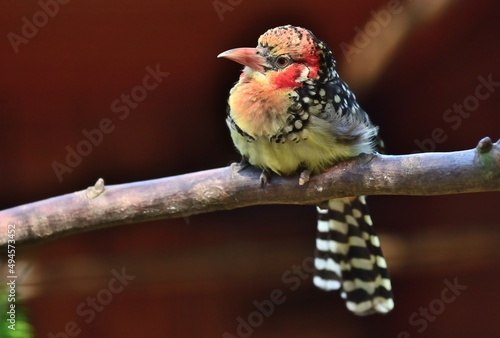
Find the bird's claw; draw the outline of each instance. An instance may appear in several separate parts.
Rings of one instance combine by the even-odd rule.
[[[259,179],[260,181],[261,188],[264,188],[270,180],[271,176],[271,174],[268,170],[264,169],[261,174]]]
[[[311,171],[307,170],[303,170],[300,174],[299,179],[299,185],[303,185],[309,181],[310,179]]]
[[[242,156],[242,158],[240,162],[238,163],[232,163],[231,165],[232,171],[238,173],[241,171],[249,167],[250,165],[247,158],[244,156]]]

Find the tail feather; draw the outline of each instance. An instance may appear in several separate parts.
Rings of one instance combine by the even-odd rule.
[[[318,207],[318,234],[316,242],[316,255],[315,262],[316,274],[313,281],[316,286],[325,290],[341,290],[341,297],[345,299],[347,308],[357,315],[366,315],[374,313],[387,313],[394,307],[391,284],[387,270],[387,265],[382,253],[379,240],[374,230],[364,196],[353,198],[347,198],[330,200],[327,208]]]

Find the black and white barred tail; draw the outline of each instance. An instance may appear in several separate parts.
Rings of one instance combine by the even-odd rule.
[[[379,240],[373,228],[366,203],[365,196],[337,199],[328,201],[328,205],[318,207],[318,233],[316,243],[316,255],[315,262],[316,274],[313,281],[316,286],[325,290],[341,290],[341,297],[345,299],[347,308],[357,315],[367,315],[375,313],[387,313],[392,310],[394,306],[391,283],[388,274],[386,262],[383,256]]]

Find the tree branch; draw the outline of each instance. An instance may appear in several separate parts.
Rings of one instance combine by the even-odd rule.
[[[395,156],[375,154],[364,154],[336,165],[320,175],[313,176],[304,186],[298,186],[298,176],[282,177],[274,175],[266,187],[261,189],[259,182],[260,171],[254,168],[248,168],[238,172],[233,166],[165,178],[119,185],[105,186],[101,178],[95,185],[84,190],[0,211],[0,246],[5,246],[9,239],[8,230],[15,227],[15,242],[32,242],[56,237],[60,235],[92,230],[120,224],[135,223],[150,220],[183,217],[220,210],[227,210],[261,204],[313,204],[333,198],[360,195],[437,195],[492,191],[500,191],[500,140],[493,144],[489,138],[483,138],[475,149],[445,153],[429,153]]]

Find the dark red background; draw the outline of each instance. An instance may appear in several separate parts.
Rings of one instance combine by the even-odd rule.
[[[469,337],[479,333],[485,338],[498,334],[499,281],[499,193],[485,193],[439,197],[370,197],[370,206],[393,276],[396,308],[390,315],[358,318],[349,314],[336,293],[326,294],[315,289],[307,273],[295,292],[282,274],[313,254],[316,215],[311,206],[263,206],[167,221],[129,225],[62,238],[54,241],[19,248],[18,262],[32,262],[31,272],[19,288],[37,337],[62,331],[67,322],[75,321],[80,329],[79,337],[222,337],[225,331],[236,335],[237,317],[247,318],[255,309],[252,302],[268,299],[273,289],[283,290],[286,299],[250,336],[255,337],[394,337],[406,330],[411,337]],[[234,6],[220,19],[211,1],[73,1],[60,6],[58,13],[16,53],[6,37],[10,31],[20,35],[24,16],[30,20],[41,9],[37,2],[6,0],[0,11],[1,52],[0,71],[0,209],[84,189],[102,176],[108,185],[157,178],[224,166],[238,159],[223,121],[228,90],[238,77],[240,66],[215,57],[228,48],[254,46],[259,35],[271,27],[289,23],[306,27],[329,44],[339,62],[340,74],[351,74],[339,43],[351,43],[357,28],[370,20],[370,11],[386,6],[384,1],[329,2],[321,1],[233,1]],[[448,137],[436,146],[437,152],[473,148],[482,137],[500,138],[500,92],[494,91],[455,131],[443,118],[444,112],[474,93],[480,75],[500,82],[500,4],[492,0],[478,2],[470,0],[451,5],[435,19],[418,27],[403,41],[380,77],[367,88],[353,85],[363,107],[379,126],[390,153],[409,153],[419,149],[414,141],[429,138],[437,127]],[[81,131],[97,128],[104,117],[112,120],[115,127],[60,183],[52,167],[54,160],[64,164],[68,145],[74,149],[84,137]],[[110,270],[123,268],[136,278],[87,324],[75,311],[79,304],[103,289],[112,277]],[[158,65],[169,74],[123,121],[110,108],[111,103],[142,83],[146,67]],[[440,297],[445,280],[455,280],[468,288],[431,321],[421,335],[409,320],[411,315]],[[346,78],[349,83],[363,82],[359,78]]]

